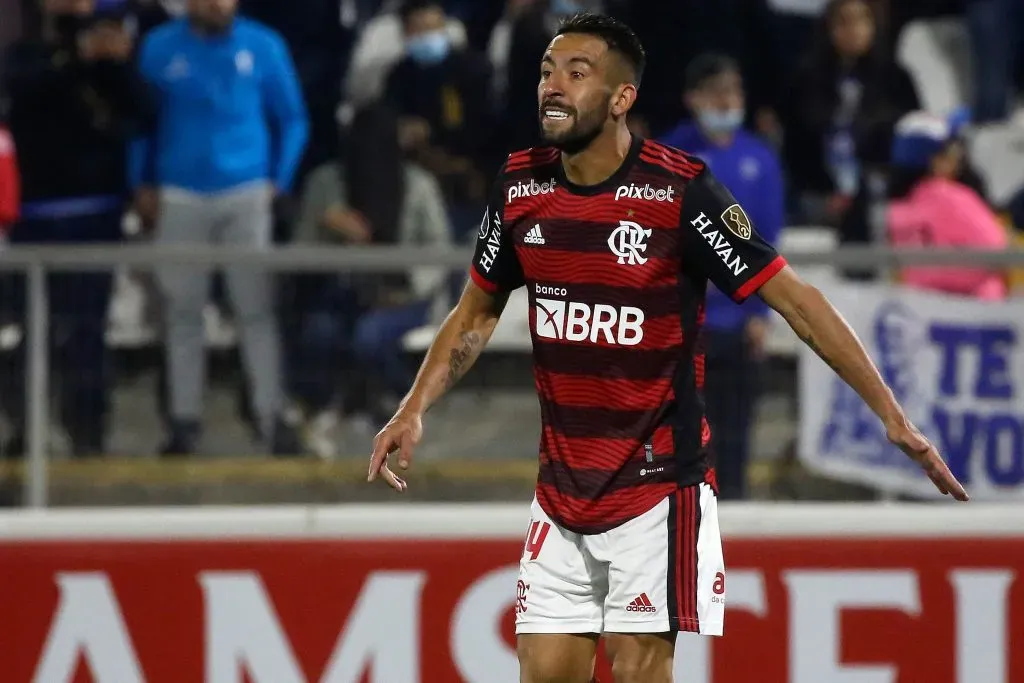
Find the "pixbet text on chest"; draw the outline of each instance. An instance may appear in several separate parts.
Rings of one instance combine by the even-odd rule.
[[[556,188],[556,180],[552,178],[547,181],[540,183],[533,179],[528,182],[517,182],[511,185],[507,191],[507,203],[512,203],[514,200],[534,196],[549,194],[554,192]]]

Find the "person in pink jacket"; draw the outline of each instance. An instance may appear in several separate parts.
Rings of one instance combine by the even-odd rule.
[[[897,247],[927,247],[1004,250],[1010,243],[1009,235],[992,210],[975,191],[957,180],[964,152],[958,137],[955,123],[924,112],[911,112],[896,123],[892,147],[887,226],[890,243]],[[1005,299],[1008,289],[1006,273],[995,269],[944,266],[940,267],[908,267],[902,270],[901,279],[908,286],[989,300]]]

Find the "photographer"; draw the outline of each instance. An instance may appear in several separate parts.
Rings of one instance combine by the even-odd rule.
[[[43,0],[39,35],[14,44],[6,57],[2,85],[9,102],[9,128],[19,155],[22,186],[22,212],[9,237],[12,244],[72,244],[116,242],[122,238],[121,223],[127,199],[126,159],[128,139],[149,126],[154,115],[148,89],[133,67],[133,39],[118,17],[96,14],[95,0]],[[113,278],[112,272],[61,273],[48,275],[51,322],[50,332],[61,389],[61,416],[74,452],[80,456],[103,451],[109,387],[104,334]],[[0,391],[16,426],[15,449],[20,446],[23,418],[23,372],[18,361],[5,375]],[[24,305],[24,281],[17,282],[8,298],[16,307]]]

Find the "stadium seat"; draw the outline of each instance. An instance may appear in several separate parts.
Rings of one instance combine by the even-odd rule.
[[[943,115],[971,101],[970,75],[971,55],[969,36],[963,21],[958,19],[944,18],[913,21],[906,25],[899,37],[896,48],[897,61],[909,71],[915,82],[923,109],[936,114]]]
[[[968,137],[968,155],[986,182],[991,200],[998,207],[1003,207],[1024,185],[1024,124],[1012,121],[1006,123],[992,124],[972,130]]]

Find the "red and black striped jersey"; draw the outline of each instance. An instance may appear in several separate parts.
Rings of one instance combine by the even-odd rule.
[[[625,162],[607,181],[595,186],[575,186],[565,176],[557,149],[531,149],[510,155],[495,184],[478,235],[471,275],[477,285],[490,293],[528,287],[535,382],[541,405],[542,427],[537,498],[544,511],[569,530],[598,534],[645,512],[678,487],[713,479],[713,461],[702,396],[704,358],[700,336],[708,280],[740,303],[785,266],[783,258],[757,234],[741,206],[697,158],[656,142],[634,138]]]

